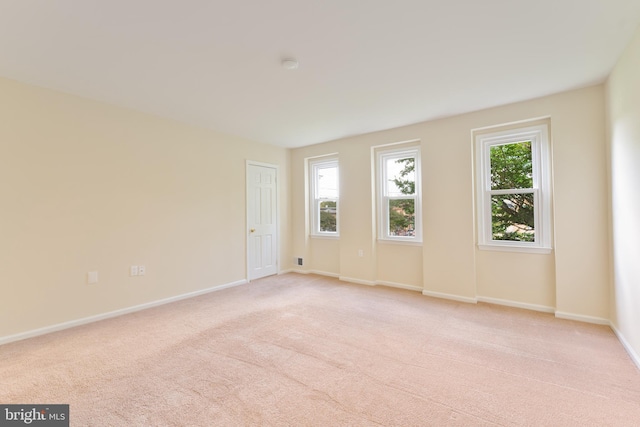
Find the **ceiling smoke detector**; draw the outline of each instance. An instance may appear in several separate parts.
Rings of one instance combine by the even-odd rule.
[[[299,66],[299,62],[295,59],[289,58],[287,58],[282,60],[281,64],[283,68],[290,70],[294,70],[298,68]]]

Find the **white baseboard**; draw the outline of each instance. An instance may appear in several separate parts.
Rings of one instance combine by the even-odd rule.
[[[422,292],[423,288],[417,286],[399,283],[395,282],[383,281],[376,281],[375,284],[376,285],[391,287],[397,288],[414,291]]]
[[[639,370],[640,370],[640,354],[636,353],[629,343],[623,335],[611,321],[610,327],[614,332],[628,354]]]
[[[175,296],[130,307],[109,312],[57,324],[25,332],[3,337],[0,337],[0,345],[30,338],[58,331],[123,315],[162,305],[178,301],[229,288],[248,283],[246,279],[241,280],[205,289]]]
[[[314,274],[333,278],[337,278],[342,281],[370,286],[384,286],[397,288],[421,292],[423,288],[422,287],[394,282],[384,281],[368,281],[360,279],[352,278],[344,276],[334,273],[317,270],[295,270],[288,270],[291,272],[303,274]]]
[[[370,281],[343,276],[339,276],[339,280],[357,284],[372,286],[375,286],[376,282]]]
[[[487,297],[478,296],[476,301],[487,303],[518,308],[526,309],[536,311],[548,313],[555,313],[555,308],[547,306],[525,303],[509,300]]]
[[[328,277],[335,278],[339,278],[339,274],[328,272],[317,270],[309,270],[309,274],[314,274]]]
[[[370,286],[384,286],[397,288],[421,292],[422,291],[422,287],[393,282],[383,281],[370,281],[348,277],[333,273],[323,271],[315,270],[292,270],[296,273],[307,274],[314,274],[328,277],[337,278],[342,281],[358,284]]]
[[[474,304],[478,302],[476,298],[460,296],[459,295],[443,293],[425,290],[422,290],[422,295],[438,298],[451,300],[468,303],[472,303]]]
[[[293,269],[286,272],[289,272],[301,274],[313,274],[318,275],[335,278],[339,278],[339,274],[333,273],[317,270],[307,270]]]
[[[592,316],[576,314],[558,311],[555,312],[555,317],[562,319],[579,321],[589,323],[602,325],[606,325],[610,326],[611,322],[607,319]]]

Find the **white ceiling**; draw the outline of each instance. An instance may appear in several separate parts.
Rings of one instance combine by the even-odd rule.
[[[640,23],[640,0],[233,0],[0,0],[0,75],[217,130],[229,134],[286,147],[296,147],[518,101],[603,82]],[[283,57],[297,57],[300,69],[288,72],[279,65]]]

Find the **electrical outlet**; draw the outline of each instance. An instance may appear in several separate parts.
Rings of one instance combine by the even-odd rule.
[[[144,265],[140,265],[139,267],[138,265],[138,275],[140,276],[144,276],[146,272],[146,267]]]
[[[96,271],[92,271],[87,273],[87,283],[90,284],[94,284],[98,283],[98,272]]]
[[[138,276],[139,274],[139,267],[137,266],[130,266],[130,276]]]
[[[297,264],[298,266],[302,266],[303,264],[303,258],[299,257],[298,259],[297,257]]]
[[[363,257],[364,255],[364,251],[361,249],[358,250],[358,255],[359,257]]]

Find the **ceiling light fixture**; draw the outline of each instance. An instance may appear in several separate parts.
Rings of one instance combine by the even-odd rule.
[[[299,66],[299,62],[295,59],[291,58],[287,58],[282,60],[281,64],[283,68],[290,70],[294,70],[298,68]]]

